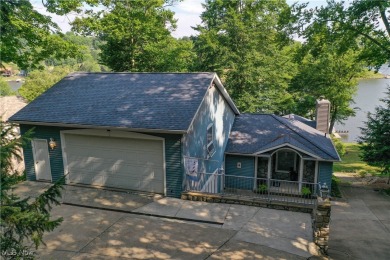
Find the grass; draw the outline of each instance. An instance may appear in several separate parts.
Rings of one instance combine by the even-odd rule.
[[[366,174],[364,173],[376,174],[380,174],[380,170],[378,167],[370,166],[366,163],[361,160],[359,156],[360,151],[359,150],[359,145],[356,143],[344,143],[346,150],[346,152],[344,156],[342,156],[341,160],[343,161],[334,163],[333,170],[335,172],[346,172],[359,173]]]
[[[375,73],[374,71],[367,70],[361,75],[360,79],[379,79],[384,78],[384,75],[378,72],[379,73]]]

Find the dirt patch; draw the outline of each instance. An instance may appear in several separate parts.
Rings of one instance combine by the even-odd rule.
[[[15,96],[6,96],[4,97],[0,97],[0,112],[1,120],[5,122],[7,122],[10,117],[12,116],[28,104],[23,99],[23,98]],[[13,156],[12,162],[12,166],[13,170],[15,170],[19,173],[24,172],[23,153],[18,153],[22,158],[21,162],[14,157]],[[14,131],[19,131],[19,127],[16,127],[18,128]]]
[[[8,121],[9,118],[25,106],[28,104],[23,99],[23,98],[15,96],[6,96],[4,97],[0,97],[0,114],[2,118],[3,121]]]
[[[364,187],[369,188],[382,190],[383,189],[390,189],[390,184],[386,183],[388,182],[388,177],[386,176],[378,176],[367,174],[367,175],[363,177],[358,174],[354,173],[336,172],[333,174],[338,177],[340,180],[340,184],[343,185],[348,185]]]

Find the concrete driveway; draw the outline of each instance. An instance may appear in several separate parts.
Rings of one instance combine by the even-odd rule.
[[[312,240],[311,218],[309,214],[267,209],[240,205],[220,204],[186,201],[170,198],[163,198],[146,194],[135,194],[82,187],[66,186],[63,196],[63,204],[53,209],[52,213],[53,217],[64,217],[64,222],[50,234],[45,235],[46,246],[42,246],[37,253],[40,259],[204,259],[304,259],[317,254],[316,248]],[[36,195],[38,190],[42,190],[49,184],[34,182],[24,182],[15,192],[21,195]]]
[[[329,244],[329,255],[331,259],[370,259],[381,260],[390,259],[390,197],[368,188],[348,185],[340,187],[344,199],[332,202],[332,211],[330,228],[331,230]]]

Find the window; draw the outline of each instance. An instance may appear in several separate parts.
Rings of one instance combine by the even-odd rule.
[[[291,151],[285,151],[287,150],[283,151],[278,151],[276,155],[276,171],[283,172],[290,172],[291,168],[294,170],[295,170],[296,160],[296,153]]]
[[[212,157],[215,152],[214,141],[213,143],[214,137],[214,129],[213,124],[210,124],[207,128],[207,151],[208,157]]]

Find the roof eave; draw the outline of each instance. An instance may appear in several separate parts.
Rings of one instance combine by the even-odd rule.
[[[225,152],[226,155],[234,155],[241,156],[258,157],[270,157],[270,155],[268,154],[249,153],[231,152]],[[324,159],[319,157],[318,158],[314,158],[312,159],[316,161],[333,162],[339,162],[339,160],[329,159]],[[305,159],[308,160],[312,160],[310,159]]]
[[[229,105],[236,115],[239,115],[240,113],[238,109],[231,98],[227,91],[222,84],[221,80],[220,79],[216,73],[215,73],[214,77],[213,82],[215,82],[218,89],[221,93]]]
[[[120,130],[125,131],[141,132],[154,133],[159,133],[178,134],[182,134],[186,133],[186,130],[180,130],[158,129],[136,128],[121,127],[107,126],[99,126],[83,124],[73,124],[49,122],[26,121],[16,120],[10,120],[10,122],[18,124],[29,125],[49,126],[60,127],[79,128],[100,129]]]

